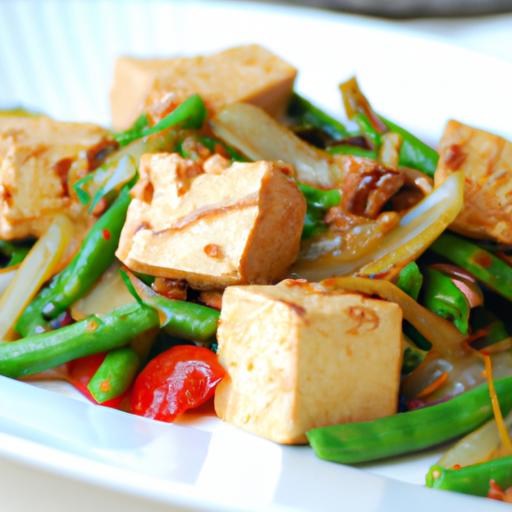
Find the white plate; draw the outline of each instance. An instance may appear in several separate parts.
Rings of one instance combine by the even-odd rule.
[[[253,4],[182,2],[96,2],[59,0],[38,2],[0,2],[0,105],[29,105],[59,118],[108,122],[108,93],[114,57],[121,54],[148,55],[194,54],[247,42],[260,42],[296,64],[301,71],[298,89],[334,113],[341,109],[336,84],[354,72],[375,106],[383,113],[435,143],[450,116],[512,137],[511,64],[395,30],[394,25],[323,12]],[[163,510],[163,503],[178,509],[225,510],[229,509],[401,511],[414,507],[415,511],[442,509],[501,510],[502,504],[453,494],[427,490],[421,487],[425,472],[438,455],[434,452],[354,469],[317,460],[308,447],[282,447],[237,430],[210,418],[187,417],[178,425],[162,424],[96,406],[62,395],[70,390],[58,384],[48,391],[0,377],[0,482],[1,510],[18,511],[38,503],[41,510],[105,510]]]

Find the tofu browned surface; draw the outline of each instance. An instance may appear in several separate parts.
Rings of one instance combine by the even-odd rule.
[[[304,198],[295,184],[272,162],[236,163],[218,174],[202,173],[196,164],[175,154],[162,153],[142,156],[140,168],[140,180],[133,192],[134,198],[130,206],[117,253],[118,258],[131,269],[157,276],[185,280],[197,289],[214,289],[241,283],[271,283],[283,277],[298,254],[306,206]]]
[[[499,136],[474,128],[452,120],[446,126],[440,145],[440,158],[435,174],[436,187],[455,171],[463,171],[465,175],[464,207],[452,227],[463,234],[473,237],[491,239],[504,244],[512,244],[512,143]]]
[[[56,213],[64,211],[72,216],[75,212],[68,193],[67,175],[71,166],[83,151],[92,151],[108,141],[108,132],[99,126],[88,124],[58,122],[43,116],[30,117],[0,116],[0,239],[17,239],[42,235]]]
[[[218,334],[218,357],[228,374],[215,390],[215,410],[220,418],[236,426],[279,443],[297,444],[306,442],[305,433],[311,428],[347,422],[371,420],[396,413],[402,355],[401,325],[402,313],[398,305],[353,293],[325,292],[317,285],[288,280],[276,286],[237,286],[228,288],[224,294]]]
[[[211,55],[187,58],[159,59],[144,59],[125,57],[119,58],[116,63],[111,94],[112,123],[115,129],[121,130],[129,127],[143,110],[148,98],[157,99],[167,93],[175,93],[177,101],[182,101],[192,94],[200,94],[211,110],[215,111],[229,103],[248,102],[263,108],[273,115],[279,115],[286,106],[297,72],[295,68],[269,51],[257,45],[248,45],[228,49]]]

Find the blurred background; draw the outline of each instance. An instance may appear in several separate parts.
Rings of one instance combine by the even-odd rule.
[[[512,0],[279,0],[259,0],[258,3],[277,4],[304,7],[312,7],[333,12],[360,15],[382,20],[399,29],[405,29],[422,34],[512,62]],[[245,0],[231,0],[236,3],[243,3]]]
[[[452,17],[481,15],[512,12],[512,0],[290,0],[286,3],[312,6],[322,8],[326,8],[348,12],[396,18],[431,17],[448,16]],[[270,0],[266,0],[270,3],[275,3]]]

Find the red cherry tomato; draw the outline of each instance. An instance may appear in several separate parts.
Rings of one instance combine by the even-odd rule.
[[[88,356],[71,361],[68,365],[68,370],[69,382],[88,399],[92,402],[96,404],[108,407],[119,408],[125,395],[118,397],[100,404],[94,399],[87,388],[87,386],[106,356],[106,353],[101,353]]]
[[[225,371],[218,361],[217,356],[211,351],[205,348],[187,345],[178,345],[160,354],[148,363],[139,375],[134,383],[131,400],[132,412],[139,415],[171,423],[175,418],[186,410],[200,406],[212,396],[216,386],[225,375]]]

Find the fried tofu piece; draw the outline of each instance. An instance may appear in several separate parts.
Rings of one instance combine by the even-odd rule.
[[[188,58],[160,59],[145,59],[122,57],[116,61],[111,97],[112,123],[115,129],[121,130],[129,127],[143,110],[144,105],[169,93],[175,94],[177,101],[182,101],[194,93],[200,94],[211,110],[215,111],[229,103],[246,102],[254,104],[264,109],[274,116],[283,112],[289,98],[297,72],[295,68],[269,51],[257,45],[248,45],[228,49],[212,55]]]
[[[280,169],[278,165],[270,162],[236,163],[219,174],[202,173],[197,165],[175,154],[161,153],[142,156],[140,168],[140,181],[133,193],[134,199],[129,208],[126,222],[121,235],[117,256],[130,269],[172,279],[185,279],[193,287],[199,289],[216,289],[235,284],[250,283],[270,283],[282,278],[298,254],[306,206],[304,198],[295,184]]]
[[[72,216],[79,211],[73,207],[68,192],[67,174],[72,164],[79,157],[88,160],[109,141],[108,132],[99,126],[88,124],[58,122],[43,116],[31,117],[1,116],[0,121],[0,239],[19,239],[29,237],[38,237],[44,233],[56,213],[64,211]],[[84,157],[82,150],[91,154]]]
[[[435,174],[435,183],[437,187],[456,171],[464,171],[465,177],[464,207],[452,227],[459,232],[468,236],[493,240],[505,244],[512,244],[512,143],[501,137],[463,124],[453,120],[448,122],[440,143],[440,158]]]
[[[237,286],[228,288],[224,293],[218,334],[218,358],[228,374],[217,387],[215,397],[215,411],[220,418],[236,426],[279,443],[298,444],[306,442],[305,433],[312,428],[347,422],[368,421],[396,413],[402,359],[401,308],[396,304],[363,296],[355,293],[327,292],[319,285],[287,280],[276,286]]]

